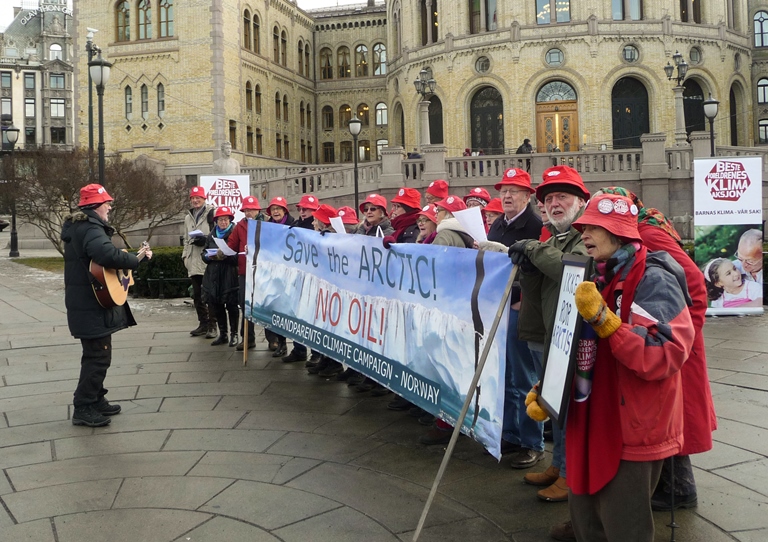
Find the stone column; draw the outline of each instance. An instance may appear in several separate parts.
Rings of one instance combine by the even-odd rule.
[[[682,85],[674,86],[675,106],[675,146],[688,146],[687,139],[687,134],[685,126],[684,106],[683,95],[684,88]]]
[[[405,156],[404,147],[388,147],[382,147],[381,155],[382,161],[382,173],[379,179],[379,188],[381,189],[401,187],[405,185],[402,162]]]
[[[430,102],[429,100],[423,100],[419,102],[419,118],[421,126],[420,133],[420,144],[423,148],[430,145],[429,113],[428,113]]]
[[[638,194],[645,204],[659,209],[666,215],[670,213],[669,196],[669,167],[667,163],[665,145],[666,137],[664,133],[643,134],[640,139],[643,151],[643,156],[640,174],[642,194]]]
[[[422,148],[422,156],[425,161],[422,176],[422,181],[426,182],[430,182],[434,180],[441,179],[446,180],[448,175],[445,160],[447,152],[447,147],[443,145],[430,145]]]
[[[690,134],[689,140],[692,148],[693,158],[710,158],[711,147],[710,134],[708,131],[695,131]]]

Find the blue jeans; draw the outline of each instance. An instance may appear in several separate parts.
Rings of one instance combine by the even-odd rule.
[[[552,423],[553,431],[553,455],[552,466],[559,469],[561,477],[566,478],[565,443],[565,428],[561,429],[553,419]],[[532,349],[530,351],[534,359],[537,374],[543,379],[543,365],[542,360],[543,352],[536,351]]]
[[[543,431],[543,424],[535,421],[527,416],[525,402],[526,395],[538,380],[533,358],[526,342],[518,340],[517,326],[519,311],[510,308],[509,317],[507,339],[504,411],[502,438],[511,443],[520,445],[524,448],[539,451],[544,450]]]

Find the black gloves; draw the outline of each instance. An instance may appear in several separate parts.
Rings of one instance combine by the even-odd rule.
[[[192,245],[200,247],[205,246],[206,242],[206,238],[201,236],[200,236],[192,238]]]
[[[529,243],[535,242],[535,240],[528,239],[518,241],[511,245],[509,249],[508,254],[514,264],[519,266],[524,273],[535,273],[537,269],[530,260],[525,251]]]

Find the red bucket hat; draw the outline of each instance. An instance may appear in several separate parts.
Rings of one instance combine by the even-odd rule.
[[[585,225],[599,226],[625,241],[641,241],[638,229],[637,217],[639,212],[637,207],[631,199],[624,196],[613,194],[601,194],[591,199],[588,203],[583,214],[572,225],[582,233]]]
[[[369,204],[382,208],[384,212],[385,216],[388,216],[387,207],[387,202],[386,198],[378,194],[369,194],[364,201],[360,204],[359,209],[362,214],[363,210],[366,205]]]
[[[427,205],[422,208],[418,215],[426,217],[434,223],[437,224],[437,220],[436,213],[437,215],[437,210],[435,205]]]
[[[465,203],[471,198],[483,201],[483,206],[487,205],[491,200],[489,192],[485,188],[477,187],[470,190],[470,191],[463,199]]]
[[[320,204],[318,198],[312,195],[304,195],[300,200],[297,205],[298,207],[315,211],[319,208]]]
[[[343,224],[358,224],[359,222],[358,216],[355,210],[348,206],[344,206],[338,209],[338,215],[342,220]]]
[[[337,210],[330,206],[326,204],[321,204],[312,214],[312,216],[325,225],[330,225],[330,218],[339,216]]]
[[[390,201],[393,203],[398,203],[409,207],[413,209],[419,209],[421,206],[421,195],[419,191],[413,188],[406,188],[399,188],[397,195]]]
[[[448,196],[448,183],[444,180],[435,180],[428,185],[426,192],[436,197],[443,199]]]
[[[514,186],[528,190],[532,193],[535,191],[531,185],[530,175],[524,170],[517,168],[509,168],[504,173],[501,180],[493,186],[497,190],[501,190],[501,186],[509,185]]]
[[[231,207],[223,206],[217,208],[214,215],[214,218],[218,218],[224,216],[228,216],[232,221],[234,218],[234,212]]]
[[[276,196],[278,197],[273,197],[270,201],[268,207],[269,208],[274,205],[281,207],[288,213],[289,212],[288,205],[286,199],[280,196]]]
[[[257,198],[252,196],[248,196],[243,199],[241,206],[241,211],[250,210],[262,210]]]
[[[191,188],[190,187],[189,198],[193,197],[197,197],[206,198],[206,195],[204,187],[200,186],[196,186]]]
[[[80,200],[78,204],[79,207],[83,207],[95,205],[99,205],[106,202],[112,202],[113,198],[109,195],[104,187],[98,184],[89,184],[80,189]]]
[[[457,196],[452,195],[434,204],[437,206],[443,208],[452,213],[458,211],[467,209],[467,207],[463,200]]]
[[[504,214],[504,211],[502,207],[501,198],[494,198],[481,210],[483,213],[490,212]]]
[[[587,202],[590,198],[590,194],[586,188],[581,177],[577,171],[569,166],[559,165],[545,170],[542,175],[543,182],[536,189],[536,196],[539,201],[543,202],[548,194],[552,192],[564,192],[572,194],[582,198]]]

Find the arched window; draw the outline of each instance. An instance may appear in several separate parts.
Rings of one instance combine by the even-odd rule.
[[[281,62],[283,66],[287,66],[287,35],[285,31],[282,31],[281,36]]]
[[[306,44],[305,45],[305,69],[304,74],[306,78],[310,78],[310,48],[308,43]]]
[[[363,103],[358,106],[357,111],[357,116],[361,121],[363,127],[369,126],[369,106]]]
[[[697,23],[701,24],[701,1],[691,1],[689,5],[689,0],[680,0],[681,22]]]
[[[425,45],[437,42],[438,38],[438,0],[420,0],[421,6],[421,27],[422,45]]]
[[[174,0],[160,0],[159,8],[160,14],[160,38],[174,36],[174,19],[173,8]]]
[[[499,91],[495,87],[487,86],[479,89],[472,98],[470,105],[471,133],[471,148],[481,150],[486,154],[502,154],[504,147],[503,112],[503,100]]]
[[[754,16],[754,41],[755,47],[768,47],[768,12],[764,11],[757,11]]]
[[[349,124],[352,117],[352,110],[349,105],[345,104],[340,107],[339,112],[339,128],[346,128]]]
[[[356,77],[361,77],[368,76],[368,48],[364,45],[358,45],[355,50]]]
[[[307,103],[306,112],[306,126],[309,130],[310,129],[312,128],[312,118],[310,105],[311,104]]]
[[[381,127],[388,125],[388,109],[386,103],[378,103],[375,108],[375,122],[376,126]]]
[[[305,127],[305,110],[304,103],[302,100],[300,103],[300,127],[303,128]]]
[[[641,148],[640,135],[650,132],[649,121],[648,91],[641,81],[632,77],[623,77],[617,81],[612,90],[612,113],[613,135],[613,149]],[[698,105],[701,109],[701,101]]]
[[[251,49],[251,18],[249,10],[246,9],[244,12],[243,21],[243,47],[247,49]]]
[[[332,130],[334,126],[334,114],[332,106],[324,106],[322,110],[322,121],[324,130]]]
[[[256,84],[254,94],[255,101],[254,106],[256,114],[262,114],[262,97],[260,85]]]
[[[758,104],[764,104],[768,103],[768,79],[762,77],[757,84],[757,98]]]
[[[138,39],[142,40],[144,39],[152,39],[152,21],[151,4],[150,0],[140,0],[138,4],[138,26],[139,34]]]
[[[768,144],[768,119],[760,119],[758,123],[758,144]]]
[[[279,29],[276,25],[273,29],[273,60],[275,63],[279,63]]]
[[[298,46],[298,73],[303,76],[304,70],[304,57],[303,42],[299,39]]]
[[[338,75],[339,78],[347,78],[351,77],[350,56],[349,48],[345,46],[341,46],[337,51]]]
[[[253,108],[253,94],[252,85],[250,81],[246,82],[246,110],[250,112]]]
[[[165,111],[165,98],[164,85],[160,82],[157,86],[157,95],[158,115],[161,119],[164,115]]]
[[[120,42],[122,41],[130,41],[130,4],[127,0],[123,0],[116,5],[116,23],[117,37],[116,41]]]
[[[246,126],[246,148],[247,152],[253,154],[254,150],[253,139],[253,130],[251,126]]]
[[[332,52],[329,48],[323,48],[320,52],[321,79],[333,79],[333,73]]]
[[[570,22],[570,0],[536,0],[536,10],[537,24],[545,24]]]
[[[281,103],[282,103],[280,94],[277,91],[275,98],[275,116],[276,120],[280,120],[281,118]]]
[[[397,4],[393,10],[393,31],[394,41],[393,45],[395,52],[395,58],[399,55],[402,49],[401,44],[400,11],[400,6]]]
[[[260,128],[256,128],[256,154],[263,154],[263,136],[262,132]]]
[[[146,120],[148,117],[148,111],[149,107],[148,106],[149,102],[148,95],[148,88],[146,84],[142,85],[140,90],[141,94],[141,105],[142,117]]]
[[[706,123],[702,104],[704,100],[704,93],[701,87],[697,81],[689,78],[683,84],[683,105],[686,131],[689,135],[693,131],[702,131],[706,130]]]
[[[289,120],[289,107],[287,95],[283,95],[283,119],[286,124]]]
[[[61,45],[57,44],[51,44],[49,51],[49,60],[62,60],[62,49]]]
[[[260,46],[260,20],[257,14],[254,11],[253,18],[253,49],[255,53],[261,53]]]
[[[387,57],[386,56],[386,46],[382,43],[376,43],[373,48],[373,76],[385,75],[387,73],[386,66]]]
[[[124,99],[125,113],[126,119],[131,120],[132,114],[132,90],[131,86],[126,86],[124,90]]]
[[[474,34],[486,31],[492,31],[497,29],[497,8],[498,0],[469,0],[469,18],[470,33]],[[538,9],[541,2],[537,2],[537,9]],[[546,0],[547,6],[550,2]]]

